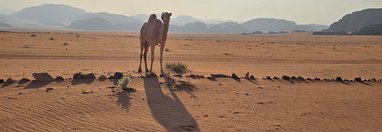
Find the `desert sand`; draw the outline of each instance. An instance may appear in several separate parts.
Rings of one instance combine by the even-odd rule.
[[[137,33],[117,32],[86,32],[44,31],[28,32],[19,31],[15,32],[0,32],[0,79],[12,78],[18,80],[25,78],[33,80],[32,73],[47,72],[53,76],[61,76],[65,78],[64,82],[37,83],[35,82],[2,84],[0,90],[0,131],[382,131],[382,66],[382,36],[313,36],[308,33],[300,33],[252,35],[170,34],[166,45],[167,50],[164,54],[164,62],[181,62],[188,65],[190,71],[181,77],[170,76],[178,85],[168,85],[165,78],[136,73],[139,63],[139,41]],[[136,91],[125,91],[113,84],[112,80],[100,81],[98,79],[76,82],[71,79],[78,72],[109,76],[117,72],[130,74],[134,77],[130,85]],[[230,76],[233,72],[242,77],[248,72],[255,76],[256,80],[224,78],[209,79],[205,78],[195,79],[184,76],[194,74],[208,77],[212,74],[225,74]],[[159,75],[159,49],[157,46],[153,71]],[[340,81],[331,81],[339,77],[350,80],[359,77],[367,80],[362,82]],[[284,80],[280,78],[284,75],[303,77],[307,80]],[[321,80],[308,80],[307,78],[320,78]],[[268,76],[273,79],[262,79]]]

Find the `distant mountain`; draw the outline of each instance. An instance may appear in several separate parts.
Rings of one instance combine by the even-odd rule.
[[[145,14],[140,14],[132,16],[129,16],[104,12],[93,13],[71,6],[59,4],[46,4],[42,5],[25,8],[18,12],[8,15],[0,14],[0,22],[6,23],[2,25],[10,24],[14,27],[49,27],[66,28],[92,30],[115,30],[126,29],[130,31],[139,31],[143,23],[148,20],[149,15]],[[179,33],[207,33],[230,34],[253,33],[251,32],[258,31],[267,32],[272,31],[276,32],[283,31],[305,30],[306,31],[317,31],[328,28],[327,26],[310,24],[311,25],[299,25],[295,22],[282,19],[266,18],[261,18],[253,19],[243,23],[239,23],[230,21],[226,22],[212,19],[206,20],[201,19],[186,15],[180,15],[171,19],[169,31]],[[160,20],[160,13],[156,15]]]
[[[3,22],[0,22],[0,27],[13,27],[11,25]]]
[[[344,31],[349,32],[356,32],[363,28],[364,27],[372,25],[375,25],[382,24],[382,9],[365,9],[365,10],[354,12],[351,14],[345,15],[343,18],[336,22],[330,25],[329,31],[332,32]]]
[[[173,25],[182,26],[186,25],[187,23],[202,22],[203,20],[195,18],[191,16],[184,15],[181,15],[177,16],[170,21]]]
[[[295,22],[282,19],[266,18],[257,18],[245,22],[241,24],[245,27],[245,28],[251,31],[260,31],[264,32],[275,31],[292,31],[298,28],[298,26]]]
[[[208,29],[207,25],[204,23],[200,22],[196,21],[198,22],[188,23],[184,25],[186,26],[181,26],[171,25],[169,29],[170,32],[181,33],[208,33],[209,30]]]
[[[372,25],[366,26],[362,28],[358,31],[357,32],[353,32],[352,34],[357,35],[382,35],[382,24],[378,25]]]
[[[145,14],[138,14],[131,16],[131,17],[139,20],[143,22],[144,22],[148,21],[149,15]]]
[[[248,30],[242,25],[236,22],[226,22],[218,24],[212,26],[209,28],[209,32],[213,33],[217,33],[232,34],[239,34],[249,32],[249,30]]]
[[[0,14],[10,14],[16,12],[15,10],[6,8],[2,8],[4,9],[0,9]]]
[[[86,19],[73,21],[68,27],[68,28],[75,29],[92,30],[113,30],[118,28],[114,26],[113,23],[103,18],[95,17],[91,17],[93,18],[88,18]]]
[[[32,20],[43,24],[55,26],[64,26],[66,25],[77,18],[81,15],[87,13],[86,11],[81,9],[66,5],[58,4],[43,4],[45,5],[36,6],[25,8],[18,12],[11,15],[11,16],[16,17],[20,19]]]
[[[321,31],[329,28],[330,27],[326,25],[312,24],[307,24],[307,26],[309,26],[313,27],[314,30],[311,31]]]
[[[94,17],[101,18],[102,18],[109,21],[114,25],[119,27],[123,29],[129,29],[138,31],[142,25],[143,23],[142,21],[135,18],[123,15],[106,13],[107,12],[101,12],[97,13],[88,13],[80,16],[77,18],[81,19],[96,18]]]

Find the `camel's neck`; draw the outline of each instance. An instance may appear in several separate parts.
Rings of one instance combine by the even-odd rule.
[[[161,34],[162,38],[162,42],[166,41],[167,39],[167,35],[169,27],[169,22],[163,22],[162,27],[162,33]]]

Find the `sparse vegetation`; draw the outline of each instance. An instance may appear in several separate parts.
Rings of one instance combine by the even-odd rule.
[[[178,74],[182,74],[187,72],[188,70],[188,65],[186,64],[184,64],[180,62],[168,62],[170,63],[166,63],[165,68],[168,70]]]
[[[121,89],[127,90],[128,88],[129,83],[133,80],[132,79],[131,75],[127,75],[118,80],[118,85],[119,85],[123,88]]]

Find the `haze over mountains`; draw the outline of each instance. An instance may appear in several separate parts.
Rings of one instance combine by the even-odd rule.
[[[138,14],[133,16],[129,16],[104,12],[100,12],[96,13],[92,12],[88,12],[82,9],[66,5],[56,4],[44,4],[44,5],[29,7],[8,15],[4,14],[0,14],[0,27],[29,28],[56,28],[65,29],[88,30],[117,30],[138,31],[142,25],[148,18],[148,14]],[[305,25],[297,24],[296,22],[288,20],[271,18],[255,18],[242,23],[231,21],[207,20],[200,19],[185,15],[179,15],[171,19],[170,24],[170,32],[181,33],[216,33],[227,34],[250,33],[257,31],[266,32],[272,31],[276,32],[283,31],[289,32],[297,30],[310,31],[319,31],[329,28],[329,31],[345,31],[352,32],[360,30],[363,27],[372,24],[382,24],[382,13],[381,9],[371,9],[363,11],[356,12],[343,18],[329,27],[325,25],[309,24]],[[360,21],[354,22],[355,19],[360,20]]]

